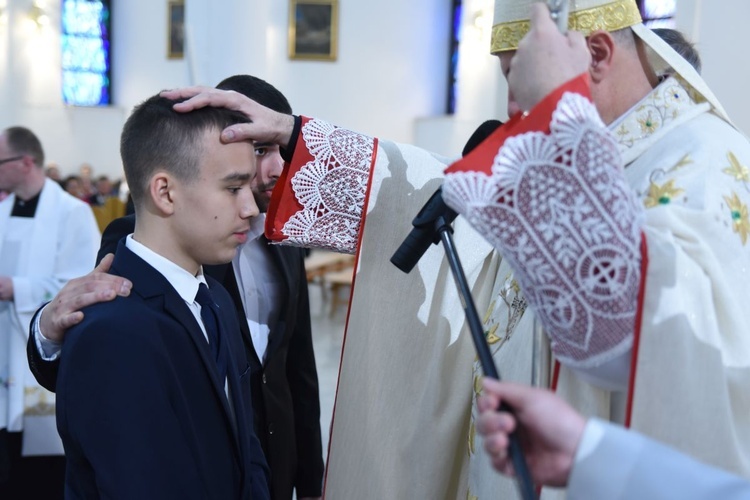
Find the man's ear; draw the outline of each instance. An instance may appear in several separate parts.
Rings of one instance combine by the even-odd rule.
[[[611,34],[602,30],[594,32],[588,36],[587,43],[591,56],[590,75],[593,83],[597,83],[601,82],[611,69],[615,50],[615,41]]]
[[[162,171],[157,171],[151,178],[148,185],[149,196],[156,210],[163,215],[169,215],[173,214],[175,209],[174,202],[174,191],[177,183],[173,176],[166,172]]]
[[[24,171],[26,173],[28,173],[34,169],[38,168],[35,163],[34,159],[31,155],[24,154],[22,157],[21,161],[23,165]]]

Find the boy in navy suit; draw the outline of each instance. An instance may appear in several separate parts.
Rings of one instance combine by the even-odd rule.
[[[247,121],[242,115],[212,107],[185,114],[173,112],[174,101],[155,96],[138,106],[125,124],[121,139],[121,156],[137,214],[135,233],[120,241],[111,270],[133,282],[132,294],[86,308],[84,321],[69,331],[62,351],[58,383],[57,423],[67,455],[66,496],[78,498],[244,499],[263,500],[268,498],[268,469],[253,428],[248,365],[232,300],[216,281],[204,277],[200,263],[217,264],[231,261],[238,245],[245,241],[250,219],[259,213],[249,185],[255,175],[253,143],[221,144],[220,133],[226,126]]]

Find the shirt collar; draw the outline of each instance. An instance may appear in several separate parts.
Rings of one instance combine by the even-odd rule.
[[[199,269],[198,273],[195,277],[190,273],[173,262],[155,252],[144,245],[133,239],[133,235],[131,234],[126,237],[126,247],[163,275],[180,296],[184,300],[189,303],[193,303],[197,294],[199,285],[201,283],[207,284],[203,272],[202,265]]]
[[[266,213],[262,213],[250,220],[250,228],[247,234],[248,238],[247,242],[253,241],[259,239],[263,235],[264,231],[266,217]]]

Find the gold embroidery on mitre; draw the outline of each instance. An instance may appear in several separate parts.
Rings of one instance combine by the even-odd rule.
[[[467,492],[467,500],[479,500],[479,497],[475,496],[471,494],[471,490],[469,489]]]
[[[607,4],[592,8],[570,13],[568,25],[569,30],[581,32],[586,36],[597,30],[603,30],[611,32],[626,28],[642,22],[641,16],[635,1],[631,0],[617,0]],[[493,26],[491,40],[491,54],[507,51],[516,50],[520,41],[530,29],[530,21],[526,19],[499,23]]]
[[[728,205],[730,210],[733,228],[734,232],[739,234],[741,240],[743,245],[747,244],[748,237],[750,234],[750,217],[747,205],[743,204],[739,197],[736,193],[732,193],[732,197],[724,197],[724,199]]]

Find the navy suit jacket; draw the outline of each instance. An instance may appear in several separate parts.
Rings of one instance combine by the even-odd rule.
[[[271,470],[271,491],[273,500],[291,500],[295,488],[298,497],[316,497],[321,495],[324,469],[322,455],[319,391],[312,339],[308,294],[305,274],[303,250],[289,246],[269,245],[269,251],[285,287],[279,318],[270,327],[269,343],[264,364],[259,360],[253,345],[245,314],[242,300],[231,263],[213,266],[204,266],[204,274],[217,280],[226,288],[234,302],[247,358],[251,368],[250,376],[255,430]],[[28,360],[32,372],[42,386],[54,392],[56,388],[59,360],[48,362],[43,360],[37,350],[33,332],[29,333]],[[134,231],[135,215],[130,215],[115,220],[108,225],[103,234],[97,262],[108,253],[115,252],[120,240]]]
[[[57,385],[57,419],[67,458],[66,493],[67,498],[251,499],[268,500],[268,469],[258,441],[253,431],[250,393],[249,368],[231,298],[215,280],[206,278],[219,308],[222,333],[228,341],[231,360],[227,377],[231,403],[227,400],[206,340],[193,314],[165,277],[128,249],[122,241],[119,245],[110,272],[127,278],[133,282],[132,295],[86,308],[84,321],[68,331],[61,357]]]

